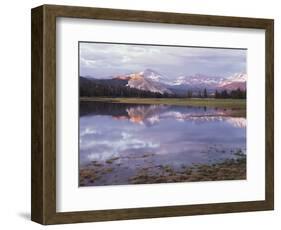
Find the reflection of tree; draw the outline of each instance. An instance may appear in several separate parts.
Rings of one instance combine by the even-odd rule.
[[[80,101],[80,106],[79,104],[80,112],[80,116],[93,115],[102,115],[121,116],[128,116],[126,109],[128,108],[128,104],[115,103],[95,102]]]

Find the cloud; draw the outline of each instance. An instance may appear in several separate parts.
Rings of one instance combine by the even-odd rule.
[[[242,49],[229,49],[209,48],[187,47],[158,46],[146,45],[117,44],[99,43],[84,43],[80,43],[80,76],[90,76],[98,78],[106,78],[117,75],[140,71],[142,71],[147,68],[151,68],[168,77],[172,80],[180,75],[192,75],[197,73],[206,74],[214,76],[227,76],[239,72],[246,72],[246,57],[247,51]]]

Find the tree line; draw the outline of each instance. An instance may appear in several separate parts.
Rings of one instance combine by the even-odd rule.
[[[234,99],[246,99],[246,91],[239,88],[238,89],[229,91],[225,90],[220,91],[216,90],[214,94],[208,93],[207,89],[205,88],[204,90],[200,90],[196,92],[191,91],[193,90],[188,90],[186,96],[188,98],[210,98],[227,99],[227,98]]]
[[[97,83],[93,81],[80,81],[80,97],[132,97],[153,98],[158,98],[169,97],[170,95],[166,93],[165,94],[161,94],[156,92],[145,91],[121,85],[115,84],[117,85],[101,84]]]
[[[80,96],[83,97],[130,97],[153,98],[225,98],[242,99],[246,99],[246,91],[240,90],[240,88],[233,90],[229,91],[225,90],[220,91],[216,90],[217,91],[211,93],[205,88],[202,90],[195,90],[197,91],[188,90],[186,94],[179,94],[175,93],[171,94],[166,93],[162,94],[160,93],[141,90],[135,88],[131,88],[126,86],[127,82],[125,81],[116,81],[112,80],[111,82],[99,80],[89,80],[85,78],[80,78]]]

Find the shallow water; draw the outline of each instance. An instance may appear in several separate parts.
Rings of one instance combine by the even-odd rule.
[[[243,117],[234,117],[230,116],[232,110],[217,109],[202,107],[159,105],[144,105],[95,102],[80,102],[80,186],[99,185],[130,184],[130,179],[144,170],[149,170],[149,174],[157,174],[162,167],[170,167],[176,171],[182,168],[198,164],[209,164],[223,161],[227,159],[234,159],[238,157],[238,153],[246,154],[246,119]],[[92,169],[96,173],[94,179],[84,178],[81,172],[86,169]]]

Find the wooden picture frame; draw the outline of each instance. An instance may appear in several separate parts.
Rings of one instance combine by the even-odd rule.
[[[178,216],[223,213],[268,210],[273,210],[274,206],[274,72],[274,20],[266,19],[231,17],[202,15],[171,13],[139,11],[81,7],[49,5],[45,5],[32,9],[32,123],[32,190],[31,220],[43,224],[58,224],[82,222],[101,221]],[[265,175],[266,179],[265,186],[265,200],[261,201],[238,202],[171,206],[104,210],[96,211],[56,212],[56,21],[56,17],[64,17],[109,20],[116,20],[136,22],[163,23],[244,28],[264,29],[266,36],[265,52],[266,80],[266,146]]]

